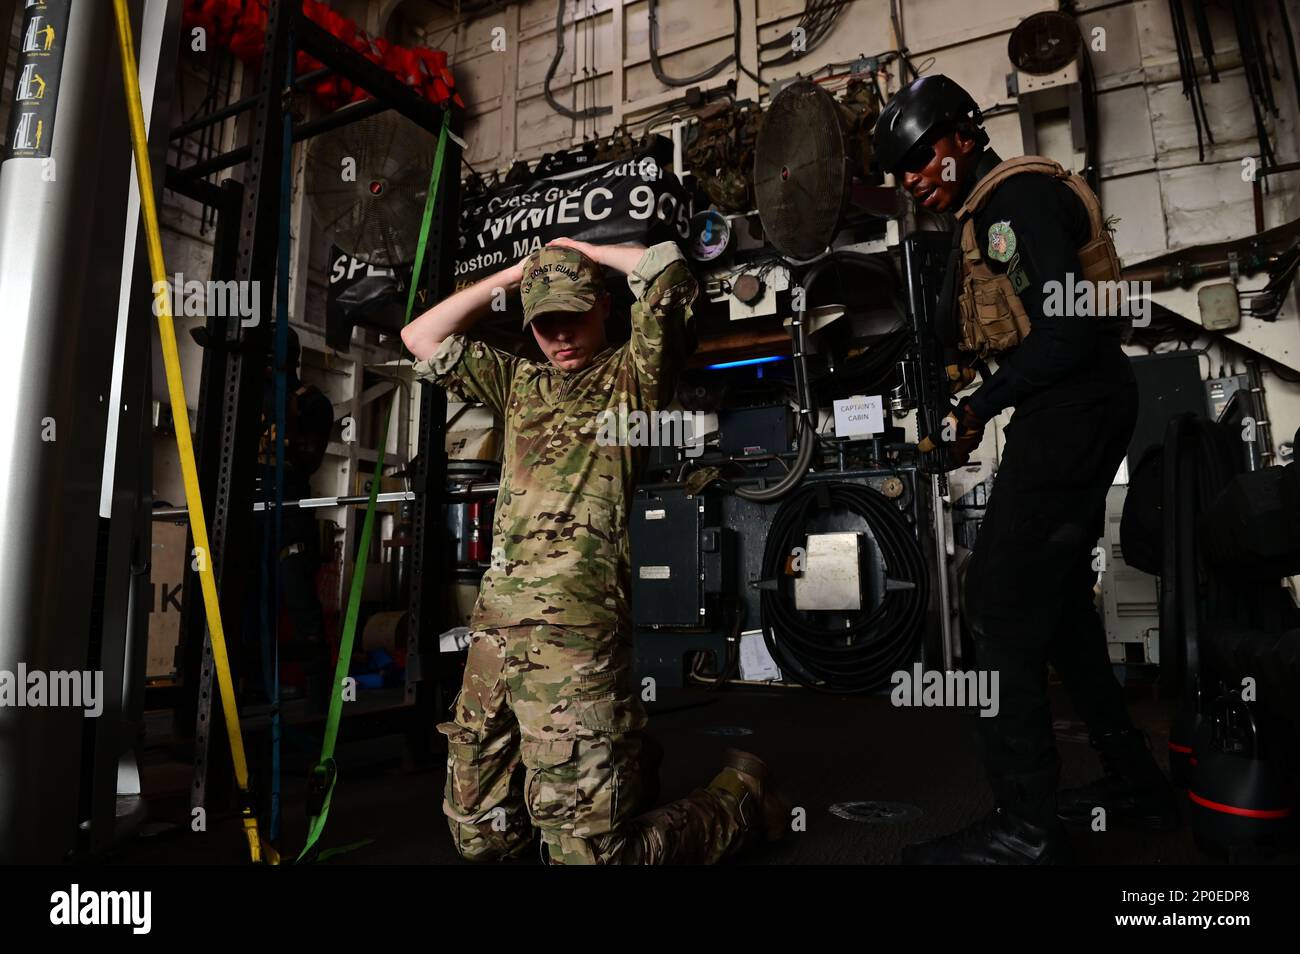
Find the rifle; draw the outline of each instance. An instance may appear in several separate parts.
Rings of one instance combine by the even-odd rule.
[[[953,236],[943,232],[915,232],[903,240],[902,247],[908,318],[913,340],[899,367],[900,384],[890,393],[890,409],[898,414],[916,408],[918,423],[918,440],[930,437],[939,445],[943,419],[952,411],[951,390],[946,369],[946,351],[939,322],[948,318],[940,313],[941,290],[953,247]],[[938,475],[941,493],[946,493],[947,450],[941,446],[927,453],[918,452],[920,470]]]

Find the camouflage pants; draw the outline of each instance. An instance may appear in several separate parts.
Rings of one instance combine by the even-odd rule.
[[[438,725],[448,740],[449,754],[444,806],[459,853],[468,860],[485,861],[517,856],[529,850],[533,826],[540,830],[551,863],[697,864],[716,862],[739,844],[743,829],[740,806],[730,793],[701,789],[665,807],[640,815],[639,759],[646,716],[632,685],[630,637],[609,627],[536,625],[488,629],[474,633],[462,685],[455,707],[455,721]]]

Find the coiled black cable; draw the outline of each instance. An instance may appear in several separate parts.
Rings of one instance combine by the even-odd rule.
[[[813,690],[841,694],[873,691],[887,686],[894,671],[912,659],[929,602],[929,579],[924,557],[913,531],[894,503],[869,486],[842,482],[809,485],[792,494],[777,511],[768,530],[762,565],[763,579],[769,583],[761,592],[761,620],[767,648],[786,676]],[[888,585],[878,606],[861,612],[847,627],[828,628],[811,621],[810,614],[793,607],[793,580],[785,571],[794,546],[802,546],[811,519],[819,513],[839,510],[851,512],[867,522],[883,555]]]

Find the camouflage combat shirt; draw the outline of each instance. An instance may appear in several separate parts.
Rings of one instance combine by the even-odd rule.
[[[414,365],[416,376],[443,386],[453,397],[484,403],[505,424],[502,474],[495,512],[491,565],[484,575],[471,621],[473,628],[540,624],[631,626],[629,608],[630,560],[627,525],[633,483],[646,458],[647,448],[597,442],[604,412],[658,411],[671,401],[677,374],[696,345],[690,307],[699,288],[676,244],[667,242],[648,248],[627,280],[635,299],[631,312],[631,338],[624,346],[606,348],[581,370],[570,371],[518,357],[456,334],[446,338],[431,357]]]

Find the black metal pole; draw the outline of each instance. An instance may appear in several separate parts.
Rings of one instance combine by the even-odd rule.
[[[202,115],[175,127],[169,137],[173,140],[182,139],[192,133],[205,128],[224,119],[229,118],[254,107],[258,101],[258,96],[252,96],[231,103],[224,107]],[[295,87],[323,78],[334,72],[328,68],[322,68],[301,75],[295,78],[294,83]]]
[[[379,99],[368,99],[342,108],[294,127],[293,142],[300,142],[355,121],[391,109],[391,105]],[[170,187],[180,189],[171,184],[201,179],[220,171],[247,161],[253,154],[252,145],[245,145],[203,161],[183,167],[169,167],[168,183]]]
[[[262,371],[269,341],[279,229],[280,169],[283,148],[282,97],[290,36],[300,18],[301,0],[268,0],[266,47],[261,67],[252,133],[251,162],[244,181],[245,193],[235,274],[237,282],[256,282],[259,322],[246,328],[238,321],[226,322],[224,385],[221,404],[221,445],[210,525],[211,563],[221,595],[223,615],[228,622],[231,657],[238,659],[247,574],[242,571],[251,549],[253,489],[263,383]],[[193,784],[191,788],[191,807],[203,806],[206,794],[215,685],[210,633],[206,633],[201,660]]]
[[[196,417],[194,443],[199,482],[208,526],[212,526],[217,474],[222,451],[223,402],[227,369],[225,318],[208,315],[206,329],[209,341],[217,346],[204,348]],[[182,585],[180,634],[176,654],[179,689],[175,695],[174,730],[179,738],[192,739],[195,725],[191,720],[199,709],[205,642],[205,618],[199,578],[189,563]],[[223,282],[235,279],[244,191],[242,183],[227,178],[218,188],[217,216],[211,279]],[[228,760],[225,722],[210,720],[209,769],[215,758],[218,770],[209,777],[220,781],[218,787],[209,786],[206,799],[210,808],[229,801],[233,767]],[[186,553],[193,553],[193,538],[187,534]]]
[[[432,134],[438,135],[441,127],[442,109],[399,80],[387,69],[363,57],[344,42],[305,17],[300,19],[295,30],[296,46],[383,101]]]
[[[411,558],[408,648],[414,648],[418,669],[415,680],[408,674],[408,701],[416,705],[407,738],[407,759],[414,765],[428,761],[434,724],[440,720],[446,706],[439,677],[438,627],[442,621],[442,583],[447,577],[444,566],[446,529],[442,497],[446,490],[447,462],[445,447],[446,395],[442,388],[423,382],[420,387],[420,411],[417,454],[410,482],[418,496],[411,506],[413,535]],[[451,294],[454,280],[453,269],[458,246],[460,146],[449,138],[427,252],[428,261],[426,306]],[[459,135],[462,115],[454,114],[452,131]]]

